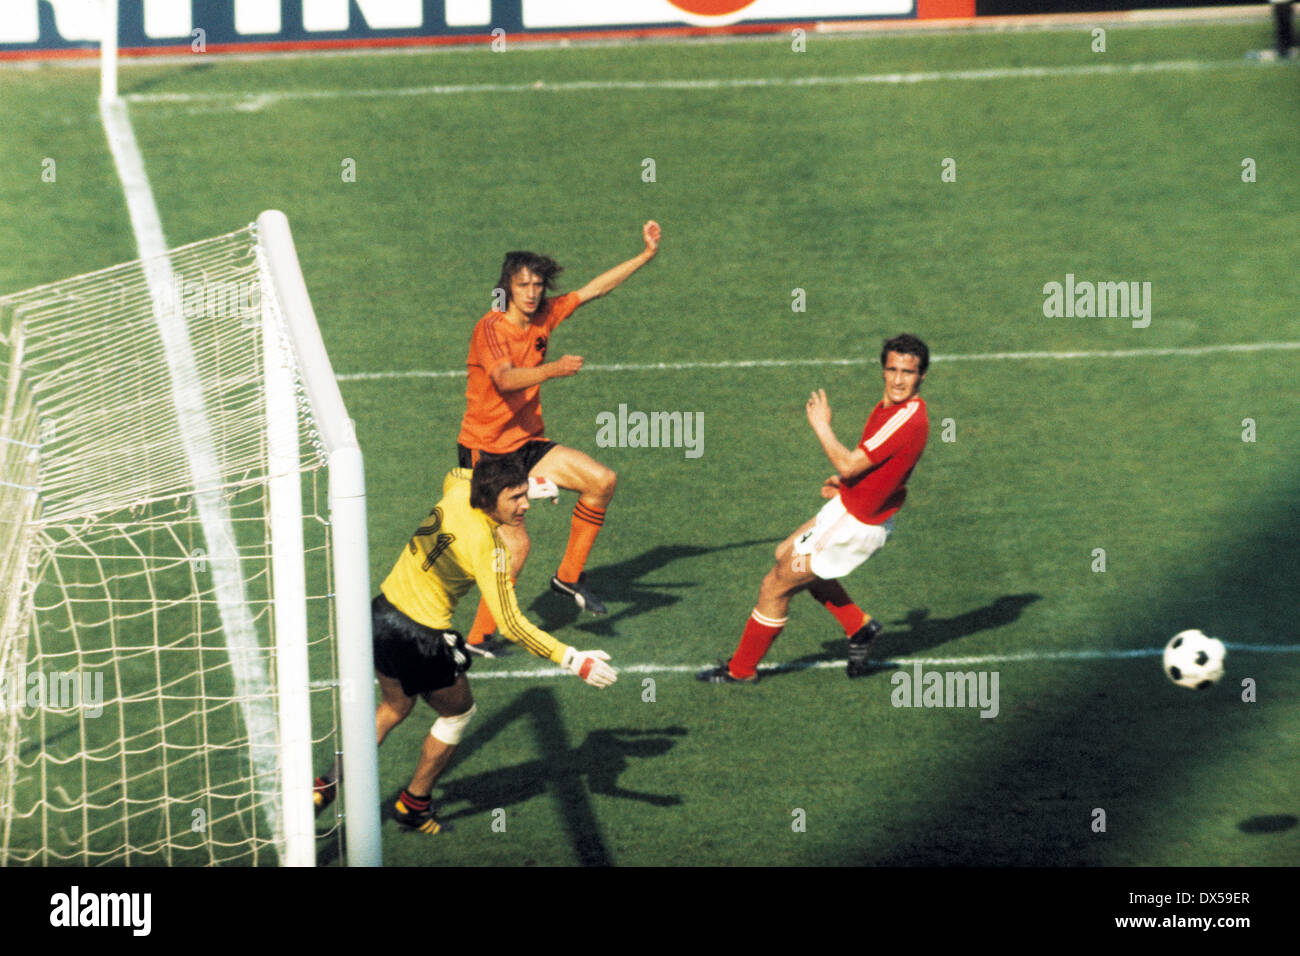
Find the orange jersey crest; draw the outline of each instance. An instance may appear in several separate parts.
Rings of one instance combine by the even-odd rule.
[[[544,438],[544,431],[540,401],[540,384],[518,391],[502,394],[490,377],[494,370],[507,363],[521,369],[534,368],[544,363],[551,332],[580,305],[577,293],[569,293],[547,301],[522,330],[500,312],[491,311],[478,321],[472,334],[468,356],[467,406],[458,441],[466,447],[495,454],[504,454],[515,450],[531,440]]]

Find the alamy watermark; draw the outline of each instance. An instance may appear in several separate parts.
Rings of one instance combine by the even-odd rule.
[[[939,707],[946,708],[959,707],[980,708],[980,718],[995,718],[999,712],[999,671],[923,671],[920,662],[914,662],[911,675],[902,669],[890,676],[894,689],[891,693],[891,702],[894,707]]]
[[[1066,274],[1064,283],[1050,281],[1043,286],[1043,316],[1050,318],[1129,318],[1133,328],[1147,328],[1151,322],[1151,281],[1145,281],[1077,281],[1074,274]]]
[[[67,710],[82,709],[89,718],[101,717],[104,709],[103,672],[56,671],[28,673],[23,666],[14,676],[0,673],[0,710],[28,708],[32,709]]]
[[[683,448],[686,458],[700,458],[704,449],[704,412],[654,411],[649,413],[637,410],[629,411],[627,404],[620,404],[617,412],[603,411],[596,415],[597,432],[596,443],[598,447],[624,447]]]
[[[134,936],[148,936],[151,931],[152,895],[148,892],[83,892],[75,883],[67,893],[55,893],[50,898],[51,909],[49,919],[50,926],[58,928],[97,927],[118,927],[131,929]]]
[[[175,272],[170,283],[162,289],[161,296],[166,306],[179,310],[185,318],[237,319],[246,324],[261,319],[261,295],[259,283],[255,280],[215,280],[205,276],[189,277]]]

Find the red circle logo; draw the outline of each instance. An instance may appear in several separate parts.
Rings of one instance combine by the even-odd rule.
[[[753,4],[756,0],[667,0],[670,4],[688,13],[700,16],[722,16],[735,13]]]

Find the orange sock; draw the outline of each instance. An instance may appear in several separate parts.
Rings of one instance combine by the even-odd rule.
[[[787,619],[775,620],[762,615],[755,609],[747,621],[741,640],[736,652],[729,662],[729,669],[732,676],[737,678],[746,679],[755,675],[757,666],[783,628]]]
[[[475,645],[481,644],[485,638],[496,630],[496,624],[493,616],[485,600],[481,598],[477,611],[476,616],[466,640],[466,644]],[[516,578],[512,577],[512,585],[516,582]]]
[[[480,598],[477,613],[467,639],[467,644],[474,645],[482,643],[486,636],[494,632],[496,627],[494,618],[485,600]]]
[[[570,536],[564,557],[557,572],[557,576],[562,582],[575,583],[579,579],[604,520],[605,510],[588,506],[579,499],[574,509]]]

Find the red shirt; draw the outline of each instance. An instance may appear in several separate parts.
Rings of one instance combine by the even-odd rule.
[[[841,482],[840,498],[846,510],[861,522],[876,525],[883,524],[900,509],[906,497],[906,483],[924,450],[928,436],[928,416],[924,400],[918,395],[899,405],[886,407],[883,400],[876,405],[868,419],[859,444],[873,463],[864,474]]]
[[[535,368],[544,362],[550,333],[580,305],[576,291],[547,301],[522,329],[506,318],[504,313],[492,311],[479,320],[473,331],[468,356],[467,407],[458,440],[465,447],[495,454],[504,454],[515,450],[531,440],[544,438],[540,401],[540,383],[529,388],[506,393],[499,392],[490,375],[498,367],[508,362],[518,369]]]

